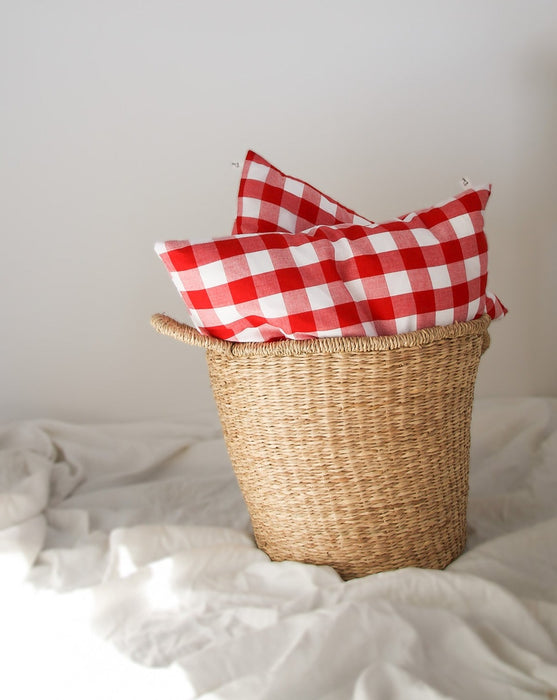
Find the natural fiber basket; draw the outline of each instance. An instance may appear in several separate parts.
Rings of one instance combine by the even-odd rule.
[[[480,356],[489,344],[488,315],[474,321],[391,336],[319,339],[303,341],[288,340],[265,343],[233,343],[205,336],[163,315],[155,315],[151,323],[160,332],[184,342],[205,348],[210,378],[230,458],[249,511],[257,544],[274,560],[292,560],[333,566],[344,579],[402,567],[445,568],[465,547],[470,443],[470,424],[474,387]]]

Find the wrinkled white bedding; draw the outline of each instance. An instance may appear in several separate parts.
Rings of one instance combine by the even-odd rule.
[[[468,550],[445,571],[406,569],[343,582],[332,569],[288,562],[272,563],[252,542],[247,515],[214,419],[189,426],[157,422],[82,426],[40,420],[0,426],[0,657],[3,661],[0,688],[3,697],[114,698],[213,698],[226,699],[455,698],[484,699],[557,698],[557,399],[478,400],[474,408]]]

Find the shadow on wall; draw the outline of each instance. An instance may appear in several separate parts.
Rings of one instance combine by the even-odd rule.
[[[491,287],[497,289],[510,314],[500,323],[493,324],[490,330],[494,341],[492,353],[487,353],[480,368],[482,378],[480,395],[498,395],[497,375],[514,367],[513,387],[516,394],[557,396],[557,369],[554,349],[557,344],[557,316],[555,304],[557,297],[557,220],[554,212],[557,189],[557,53],[554,47],[539,48],[535,55],[522,56],[517,64],[509,69],[516,104],[508,115],[514,136],[510,148],[506,200],[510,204],[497,214],[498,226],[502,226],[502,234],[493,247],[490,262]],[[506,287],[497,285],[498,279],[508,282]],[[491,204],[497,207],[496,196]],[[493,192],[497,195],[497,182]]]
[[[518,226],[524,237],[524,244],[519,247],[519,261],[520,289],[526,291],[528,306],[522,318],[526,323],[527,333],[538,341],[527,345],[529,352],[527,366],[545,366],[549,371],[546,382],[539,386],[538,393],[557,396],[557,369],[554,349],[557,343],[557,315],[555,304],[557,297],[557,277],[555,273],[557,262],[557,220],[555,216],[555,200],[557,192],[557,53],[554,48],[546,48],[524,63],[521,71],[520,97],[525,113],[524,126],[527,132],[520,135],[525,150],[520,155],[516,194]],[[524,270],[525,263],[529,264],[529,269]]]

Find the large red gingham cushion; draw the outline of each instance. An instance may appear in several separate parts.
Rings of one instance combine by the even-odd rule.
[[[204,242],[170,241],[156,244],[156,250],[167,268],[200,332],[224,339],[243,342],[339,336],[387,335],[477,318],[487,312],[495,319],[507,311],[495,296],[486,292],[487,270],[487,243],[483,227],[483,213],[490,194],[489,186],[470,189],[440,205],[379,224],[343,224],[332,226],[318,226],[301,233],[274,232],[219,238]]]
[[[262,157],[250,150],[246,156],[240,182],[237,203],[237,214],[232,233],[237,234],[277,232],[297,233],[314,226],[353,223],[367,224],[371,222],[345,207],[302,180],[286,175]]]

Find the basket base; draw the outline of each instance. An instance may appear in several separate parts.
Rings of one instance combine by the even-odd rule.
[[[358,554],[347,557],[347,552],[354,552],[354,542],[347,543],[337,542],[335,550],[332,546],[326,551],[321,550],[318,543],[313,547],[308,547],[308,541],[304,540],[303,544],[298,550],[292,543],[283,550],[275,543],[268,543],[262,535],[255,536],[257,546],[270,557],[271,561],[298,561],[306,564],[331,566],[345,581],[389,570],[410,567],[437,569],[442,570],[461,555],[466,545],[466,523],[458,530],[461,537],[449,536],[444,544],[440,542],[439,533],[436,527],[428,538],[424,533],[420,533],[420,552],[414,546],[408,547],[408,539],[403,532],[397,540],[385,537],[362,537],[358,545]],[[449,531],[454,531],[454,523],[450,524]]]

